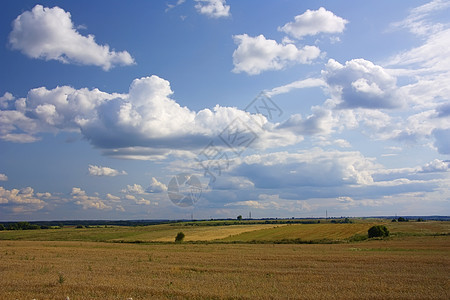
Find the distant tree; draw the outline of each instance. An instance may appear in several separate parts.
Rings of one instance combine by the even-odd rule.
[[[392,222],[397,222],[397,219],[394,218],[393,220],[392,218]]]
[[[389,236],[389,231],[386,226],[382,225],[374,225],[376,226],[372,226],[368,231],[368,236],[369,238],[378,237],[385,237]]]
[[[84,228],[84,226],[82,225],[77,225],[76,228]]]
[[[0,231],[2,231],[6,229],[3,224],[0,224]]]
[[[408,219],[401,217],[399,217],[398,220],[398,222],[408,222]]]
[[[178,232],[178,233],[175,238],[175,242],[182,242],[184,240],[185,236],[186,235],[182,232]]]
[[[237,220],[241,221],[242,219],[242,215],[238,215],[237,218]]]
[[[344,223],[352,223],[352,222],[347,216],[344,220]]]
[[[423,222],[426,221],[422,218],[419,218],[418,217],[417,222]]]

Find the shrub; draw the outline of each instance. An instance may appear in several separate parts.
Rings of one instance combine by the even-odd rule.
[[[63,274],[61,273],[59,273],[58,276],[58,282],[59,284],[63,284],[65,280],[65,278]]]
[[[0,231],[2,231],[6,229],[3,224],[0,224]]]
[[[175,240],[175,242],[182,242],[185,236],[186,235],[182,232],[180,232],[176,235]]]
[[[376,226],[372,226],[368,231],[368,236],[369,238],[378,237],[385,237],[389,236],[389,230],[383,225],[374,225]]]
[[[82,225],[77,225],[76,228],[84,228],[84,226]]]
[[[408,219],[401,217],[399,217],[398,220],[398,222],[408,222]]]

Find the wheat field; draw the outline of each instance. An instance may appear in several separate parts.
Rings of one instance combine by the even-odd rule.
[[[402,235],[393,238],[352,243],[324,244],[288,244],[180,243],[138,244],[72,241],[46,241],[0,240],[0,299],[67,299],[130,299],[288,299],[450,299],[450,240],[448,235],[413,235],[408,236]],[[433,230],[442,230],[442,226],[436,223]],[[401,226],[399,232],[411,232]]]

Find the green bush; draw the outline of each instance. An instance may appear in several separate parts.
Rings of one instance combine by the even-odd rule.
[[[180,232],[176,235],[175,240],[175,242],[182,242],[185,236],[186,235],[182,232]]]
[[[368,236],[369,238],[378,237],[385,237],[389,236],[389,231],[386,226],[382,225],[374,225],[376,226],[372,226],[368,231]]]

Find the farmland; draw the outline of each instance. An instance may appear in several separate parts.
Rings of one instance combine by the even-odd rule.
[[[348,238],[361,233],[374,222],[361,222],[353,224],[298,224],[288,225],[254,224],[230,226],[191,226],[164,224],[145,227],[71,228],[41,230],[0,232],[0,273],[2,280],[0,299],[64,299],[68,296],[72,299],[223,299],[320,298],[385,299],[391,298],[432,299],[449,299],[450,242],[448,222],[428,222],[386,223],[392,234],[390,238],[350,242]],[[269,241],[279,242],[286,239],[299,239],[319,242],[312,244],[276,244]],[[186,243],[173,243],[175,233],[182,230],[186,235]],[[260,241],[266,243],[246,243]]]

